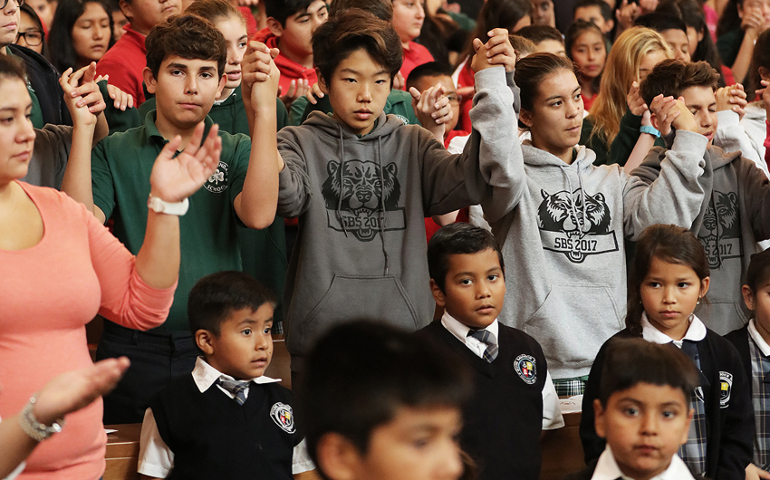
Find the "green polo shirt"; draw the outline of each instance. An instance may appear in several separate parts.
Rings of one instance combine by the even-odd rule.
[[[188,330],[187,305],[189,291],[200,278],[211,273],[226,270],[241,270],[241,262],[237,229],[240,224],[234,209],[234,200],[243,188],[249,161],[251,141],[245,134],[232,135],[220,130],[219,134],[222,139],[222,151],[218,169],[191,198],[188,213],[180,218],[181,258],[179,282],[168,319],[159,329],[170,331]],[[114,220],[114,234],[134,255],[138,252],[144,240],[147,216],[147,201],[150,191],[150,174],[156,158],[167,142],[159,133],[155,125],[155,112],[151,111],[145,118],[143,126],[114,134],[102,140],[94,149],[92,155],[92,177],[94,202],[104,213],[106,217]],[[214,121],[207,117],[205,121],[207,133]]]
[[[45,123],[39,101],[34,89],[28,79],[27,79],[26,83],[29,94],[31,98],[32,106],[30,119],[34,127],[40,129],[44,127]],[[5,51],[6,55],[13,57],[19,61],[22,61],[18,56],[14,55],[9,48],[5,47]]]

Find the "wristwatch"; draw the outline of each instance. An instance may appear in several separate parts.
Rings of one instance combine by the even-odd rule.
[[[37,399],[37,393],[32,396],[27,404],[22,411],[19,420],[20,425],[23,431],[31,438],[39,442],[44,440],[57,433],[61,432],[65,422],[63,418],[58,419],[49,426],[41,423],[36,419],[32,410]]]
[[[652,126],[646,125],[644,125],[639,128],[640,133],[646,133],[655,136],[656,138],[660,138],[661,134],[659,130],[658,130]]]
[[[189,201],[186,197],[183,201],[174,203],[165,201],[157,197],[154,197],[150,194],[147,205],[149,209],[157,213],[180,216],[182,216],[188,211],[189,205]]]

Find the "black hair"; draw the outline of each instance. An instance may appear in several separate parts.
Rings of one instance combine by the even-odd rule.
[[[336,433],[348,439],[364,456],[367,452],[371,436],[374,429],[391,421],[402,407],[413,408],[429,408],[438,407],[461,408],[472,394],[472,383],[466,365],[456,357],[426,338],[383,324],[368,322],[348,322],[334,327],[321,337],[307,358],[303,380],[299,392],[297,417],[304,427],[309,454],[323,477],[328,479],[318,462],[317,449],[319,442],[326,434]]]
[[[614,338],[609,342],[602,370],[598,398],[603,408],[606,408],[608,400],[613,394],[630,389],[641,383],[662,386],[668,386],[682,391],[688,410],[690,397],[699,384],[700,374],[692,360],[678,348],[670,344],[659,344],[639,338]]]
[[[195,15],[183,15],[170,18],[166,21],[154,26],[145,40],[147,66],[157,80],[160,67],[163,61],[174,54],[185,59],[211,60],[217,63],[217,77],[224,75],[224,70],[227,59],[227,51],[226,42],[221,32],[208,20]]]
[[[760,34],[756,40],[752,55],[751,65],[747,75],[748,81],[746,87],[746,92],[754,92],[759,89],[763,88],[761,84],[761,77],[759,73],[759,68],[762,67],[770,74],[770,28]]]
[[[500,28],[511,29],[523,18],[531,14],[532,6],[529,0],[487,0],[482,7],[478,16],[476,28],[468,38],[464,50],[458,58],[458,64],[473,56],[474,49],[472,43],[474,38],[478,38],[485,44],[489,39],[487,33],[494,28]],[[512,30],[507,33],[515,33]]]
[[[393,15],[393,8],[391,0],[334,0],[329,8],[329,17],[336,15],[351,8],[358,8],[368,12],[387,22],[391,22]]]
[[[604,0],[579,0],[575,5],[573,9],[573,17],[578,8],[585,8],[594,6],[599,7],[601,14],[605,21],[614,19],[612,9],[608,3]]]
[[[750,262],[746,276],[746,285],[748,285],[752,292],[756,294],[759,288],[770,279],[770,250],[765,250],[761,252],[751,255]]]
[[[416,67],[410,72],[406,82],[407,90],[415,84],[421,79],[425,77],[432,77],[447,76],[451,78],[453,73],[451,68],[443,63],[435,62],[427,62]]]
[[[392,80],[400,69],[403,61],[403,52],[400,38],[389,22],[380,19],[370,13],[357,8],[352,8],[346,11],[339,12],[316,29],[312,36],[313,57],[321,77],[328,85],[334,72],[341,62],[357,50],[364,49],[374,62],[382,66],[390,75]]]
[[[639,16],[634,22],[634,26],[639,26],[646,27],[661,33],[668,30],[680,30],[687,36],[687,26],[683,20],[678,17],[657,12],[653,12]]]
[[[738,6],[743,4],[745,0],[729,0],[729,1],[723,10],[718,21],[716,34],[717,38],[728,32],[739,29],[741,25],[741,19],[738,12]],[[707,34],[710,32],[706,32],[703,34]]]
[[[465,223],[459,222],[442,227],[432,236],[428,244],[428,260],[429,274],[442,292],[444,292],[446,278],[449,268],[449,256],[459,254],[474,254],[490,249],[496,252],[501,269],[505,269],[503,256],[497,240],[490,232],[482,228]]]
[[[17,57],[9,55],[0,55],[0,79],[18,79],[27,84],[26,67],[22,60]]]
[[[670,96],[678,98],[685,89],[692,87],[709,87],[716,91],[718,86],[719,74],[708,63],[703,61],[686,63],[676,59],[666,59],[657,65],[640,84],[640,94],[648,106],[656,96],[661,94],[665,97]]]
[[[72,31],[77,20],[83,15],[88,4],[93,3],[100,5],[104,10],[109,20],[109,41],[108,48],[114,44],[113,28],[114,24],[112,16],[113,7],[104,0],[58,0],[57,6],[51,28],[48,37],[50,45],[50,52],[51,62],[61,73],[68,68],[75,69],[78,63],[72,39]]]
[[[203,277],[194,285],[189,294],[188,301],[188,318],[190,326],[190,330],[194,335],[197,330],[205,330],[219,336],[221,325],[229,316],[234,311],[246,308],[256,311],[264,304],[276,305],[275,296],[270,290],[246,273],[235,271],[223,271]]]
[[[266,16],[271,17],[280,23],[283,28],[285,25],[287,18],[301,11],[305,11],[311,4],[314,0],[263,0]]]
[[[532,25],[521,28],[516,34],[530,40],[534,43],[538,44],[546,40],[554,40],[560,42],[563,46],[564,42],[564,39],[559,31],[555,28],[548,25]]]
[[[701,243],[688,229],[672,225],[657,224],[646,228],[639,237],[630,270],[628,282],[628,298],[626,326],[631,333],[636,336],[642,336],[641,316],[644,311],[641,298],[641,289],[644,279],[647,275],[654,258],[670,263],[679,264],[692,268],[701,281],[710,275],[708,259]]]

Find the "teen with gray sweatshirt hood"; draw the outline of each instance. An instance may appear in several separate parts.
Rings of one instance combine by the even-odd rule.
[[[471,142],[462,155],[452,155],[423,127],[402,124],[395,116],[382,114],[393,77],[401,67],[401,44],[390,24],[354,8],[330,19],[314,33],[313,44],[320,82],[334,108],[334,117],[314,111],[302,126],[285,128],[278,134],[277,149],[279,164],[278,215],[299,218],[298,236],[289,267],[284,298],[287,307],[285,321],[287,347],[292,356],[292,372],[301,372],[303,359],[313,344],[327,329],[343,321],[371,319],[413,331],[430,323],[436,308],[429,287],[424,222],[426,216],[448,213],[482,200],[489,182],[496,183],[492,171],[511,154],[516,139],[505,126],[514,124],[513,95],[502,67],[491,68],[483,45],[475,63],[477,88],[471,115],[475,128]],[[266,134],[258,139],[270,153],[269,141],[275,142],[274,128],[270,138],[260,119],[270,119],[268,96],[276,92],[265,91],[265,112],[256,112],[257,127]],[[501,30],[486,45],[510,47],[506,31]],[[436,102],[448,106],[444,98]]]
[[[624,238],[633,239],[652,223],[690,224],[697,215],[704,194],[698,179],[702,175],[707,138],[696,133],[681,131],[661,165],[661,176],[649,186],[639,179],[626,175],[619,166],[594,166],[595,154],[590,150],[576,145],[580,137],[583,113],[580,89],[569,59],[550,54],[533,54],[518,62],[515,75],[516,83],[521,90],[521,122],[531,130],[532,140],[519,147],[504,170],[509,183],[504,187],[494,185],[482,206],[496,236],[501,242],[506,265],[507,292],[500,320],[533,336],[542,346],[559,395],[582,394],[584,380],[601,345],[624,327],[626,296],[626,269]],[[680,102],[660,97],[654,104],[679,115],[674,121],[681,130],[696,130],[694,119]]]
[[[722,95],[716,95],[718,74],[707,62],[685,63],[673,60],[660,63],[649,75],[641,92],[643,97],[649,98],[661,93],[665,95],[682,96],[686,105],[694,114],[700,132],[709,138],[707,150],[703,156],[705,163],[705,173],[699,180],[705,194],[697,216],[690,225],[684,225],[694,233],[703,245],[709,261],[711,283],[708,293],[696,312],[706,326],[721,335],[742,327],[749,321],[741,290],[752,254],[763,250],[756,242],[770,238],[770,184],[764,172],[757,167],[756,163],[736,150],[735,146],[746,142],[744,130],[734,125],[738,115],[729,111],[732,107]],[[654,181],[659,175],[661,160],[667,153],[664,148],[654,148],[642,164],[633,174],[648,183]],[[722,125],[724,119],[729,119],[730,124]],[[711,143],[721,142],[722,148]]]

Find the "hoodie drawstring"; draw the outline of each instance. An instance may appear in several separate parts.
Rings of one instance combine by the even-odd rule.
[[[338,220],[346,237],[348,236],[341,212],[343,197],[342,191],[344,188],[344,167],[345,163],[344,152],[344,140],[343,131],[341,125],[338,125],[340,142],[339,143],[339,155],[340,159],[339,176],[339,181],[340,195],[339,195],[337,208],[335,213]]]
[[[384,275],[388,275],[389,271],[389,256],[385,246],[384,227],[385,216],[384,195],[385,189],[381,150],[382,137],[378,137],[377,148],[377,161],[379,174],[380,188],[379,210],[378,214],[379,222],[379,230],[382,246],[382,250],[385,260]]]

